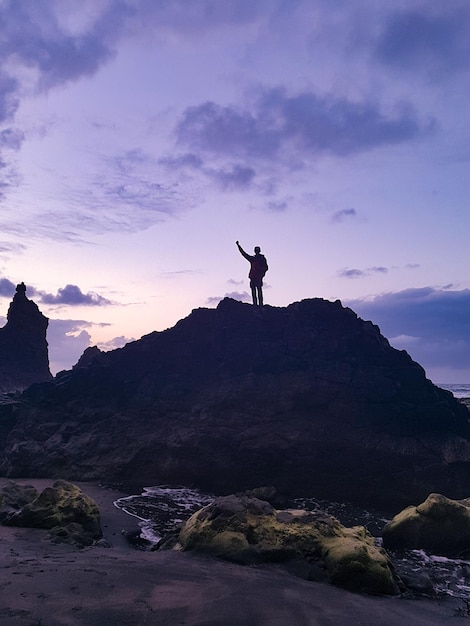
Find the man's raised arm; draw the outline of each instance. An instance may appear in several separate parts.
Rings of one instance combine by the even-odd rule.
[[[236,241],[236,244],[240,252],[246,259],[250,261],[251,259],[250,255],[247,254],[244,250],[239,243],[239,241]]]

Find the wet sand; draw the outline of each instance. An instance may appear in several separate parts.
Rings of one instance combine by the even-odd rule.
[[[47,538],[47,530],[0,527],[0,626],[140,626],[357,626],[433,626],[470,624],[470,618],[464,615],[466,604],[454,599],[438,600],[374,597],[350,593],[325,584],[309,582],[296,578],[277,566],[247,567],[180,552],[144,552],[131,547],[121,531],[137,528],[137,521],[113,506],[114,500],[124,495],[92,483],[75,482],[99,505],[104,536],[113,546],[109,548],[92,547],[79,550],[67,545],[53,545]],[[18,482],[33,484],[40,489],[53,484],[53,480],[14,480]],[[7,479],[0,478],[0,487]]]

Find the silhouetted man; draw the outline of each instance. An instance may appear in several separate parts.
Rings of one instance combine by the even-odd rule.
[[[238,241],[235,242],[239,250],[243,257],[247,259],[250,263],[250,269],[249,274],[251,291],[252,293],[253,305],[262,307],[263,303],[262,285],[263,278],[268,269],[268,265],[265,256],[261,254],[260,247],[257,245],[254,249],[254,256],[250,255],[243,250]]]

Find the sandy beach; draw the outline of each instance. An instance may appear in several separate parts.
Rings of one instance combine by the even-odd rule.
[[[328,585],[300,580],[277,566],[248,567],[205,558],[189,553],[140,551],[130,546],[121,531],[137,528],[136,520],[116,508],[112,502],[124,495],[92,483],[76,482],[81,489],[99,504],[104,537],[113,545],[108,548],[96,546],[79,550],[67,545],[54,545],[47,538],[47,530],[0,527],[0,624],[16,626],[136,626],[140,625],[177,626],[376,626],[416,625],[421,626],[469,624],[469,618],[464,615],[466,605],[460,600],[437,600],[373,597],[350,593]],[[38,490],[53,484],[53,480],[15,480],[35,485]],[[7,480],[0,478],[1,487]]]

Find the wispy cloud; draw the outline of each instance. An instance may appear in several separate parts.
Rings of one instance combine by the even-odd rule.
[[[377,147],[410,141],[433,131],[436,123],[429,121],[420,121],[418,114],[410,104],[398,105],[393,115],[383,112],[377,103],[370,101],[357,102],[334,96],[320,96],[311,91],[290,95],[283,88],[271,89],[260,89],[251,106],[223,106],[211,101],[187,108],[177,126],[176,133],[179,144],[188,146],[193,150],[240,158],[263,159],[280,159],[298,150],[306,158],[329,154],[343,156],[373,149]]]
[[[284,200],[280,200],[278,201],[268,201],[266,204],[266,208],[268,211],[277,212],[283,212],[289,209],[289,202]]]
[[[17,110],[19,105],[19,84],[16,79],[8,75],[0,69],[0,123],[4,123],[10,121],[13,117]]]
[[[129,150],[111,157],[106,157],[102,160],[99,174],[78,189],[66,189],[67,196],[71,196],[76,206],[91,207],[86,211],[86,221],[82,211],[80,215],[80,229],[88,221],[90,230],[94,232],[124,231],[129,232],[137,232],[163,220],[168,216],[182,211],[192,204],[188,195],[183,195],[177,183],[167,182],[162,175],[159,181],[155,158],[141,150]]]
[[[20,149],[25,138],[24,132],[18,129],[8,128],[0,131],[0,147],[4,149],[6,148],[12,150],[18,150]]]
[[[341,277],[349,279],[363,278],[371,274],[385,274],[389,272],[389,268],[382,266],[373,266],[365,269],[349,268],[345,268],[339,271],[338,274]]]
[[[357,278],[361,278],[367,275],[367,273],[363,270],[362,270],[355,268],[345,268],[337,272],[340,277],[351,279]]]
[[[201,156],[190,153],[187,153],[174,156],[166,156],[158,160],[159,164],[174,172],[179,170],[187,172],[189,171],[198,172],[216,184],[216,186],[224,191],[229,191],[249,188],[254,181],[256,176],[256,172],[253,168],[240,163],[233,162],[229,163],[224,167],[212,167],[206,164],[205,160]]]
[[[182,154],[177,154],[173,156],[165,156],[159,159],[159,164],[174,169],[190,168],[197,169],[202,169],[204,165],[203,159],[199,156],[193,153],[186,153]]]
[[[161,271],[160,276],[167,278],[172,278],[184,276],[189,275],[193,275],[199,273],[197,270],[188,269],[184,269],[182,270],[178,270],[162,272]]]
[[[345,209],[337,211],[331,216],[331,221],[335,223],[339,223],[344,221],[344,220],[357,217],[357,211],[353,208],[349,208],[351,209]]]
[[[131,150],[110,156],[98,155],[96,159],[96,168],[90,173],[85,172],[78,176],[63,176],[61,180],[56,180],[54,203],[59,206],[46,209],[25,207],[19,212],[0,215],[0,228],[3,233],[20,237],[23,241],[34,240],[49,240],[76,243],[89,243],[94,236],[110,232],[129,233],[139,232],[172,216],[180,213],[195,205],[190,192],[182,190],[178,180],[168,182],[162,174],[159,181],[155,158],[139,150]]]
[[[4,127],[0,131],[0,148],[1,152],[0,163],[0,199],[4,198],[7,191],[17,185],[18,175],[15,165],[10,162],[8,153],[19,151],[24,140],[24,133],[20,130],[10,125],[14,122],[14,117],[18,109],[20,100],[19,93],[19,84],[16,79],[6,74],[2,69],[0,60],[0,127]],[[1,44],[0,46],[0,56],[1,54]]]
[[[209,175],[216,183],[219,187],[225,191],[245,189],[249,187],[255,179],[256,173],[253,168],[237,164],[233,164],[227,169],[206,169],[205,173]]]

